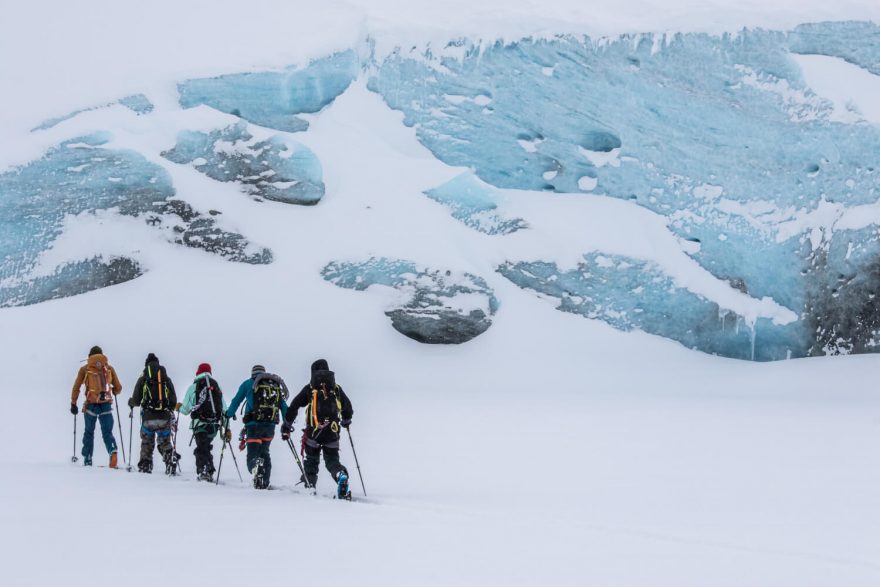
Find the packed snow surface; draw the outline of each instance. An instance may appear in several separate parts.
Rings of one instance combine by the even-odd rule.
[[[879,100],[880,4],[865,1],[637,0],[632,2],[351,0],[344,2],[154,2],[137,9],[108,0],[71,4],[0,1],[0,212],[0,385],[8,401],[0,490],[0,560],[8,583],[18,585],[356,584],[360,585],[875,586],[880,582],[880,398],[876,390],[876,354],[753,363],[749,361],[877,350],[880,313]],[[228,400],[256,362],[283,376],[293,391],[307,381],[310,362],[324,356],[354,403],[353,437],[367,490],[364,497],[347,437],[341,449],[356,501],[334,502],[328,473],[321,469],[317,497],[303,491],[289,449],[276,437],[271,492],[240,483],[227,450],[219,486],[196,482],[186,418],[181,419],[182,476],[146,475],[70,463],[78,448],[67,403],[77,369],[93,344],[101,344],[124,385],[115,437],[137,451],[138,415],[125,406],[148,352],[157,353],[182,394],[200,362],[210,362]],[[99,440],[94,462],[107,462]]]

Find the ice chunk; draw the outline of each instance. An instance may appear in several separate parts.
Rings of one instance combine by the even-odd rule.
[[[470,172],[466,172],[434,189],[424,192],[428,197],[444,205],[450,209],[452,216],[475,230],[491,235],[508,234],[526,227],[525,221],[519,218],[511,219],[506,219],[496,212],[499,197],[495,189],[481,181]]]
[[[204,104],[262,126],[289,132],[302,131],[308,129],[308,123],[295,115],[317,112],[329,104],[346,89],[362,70],[359,59],[355,51],[345,51],[313,62],[304,68],[290,68],[283,71],[230,74],[218,77],[187,80],[178,85],[181,106],[188,108]]]
[[[383,258],[372,258],[364,262],[331,262],[322,271],[323,278],[340,287],[363,291],[374,286],[387,286],[398,292],[397,299],[386,312],[396,330],[418,342],[434,344],[459,344],[470,340],[487,330],[498,307],[498,303],[493,292],[482,278],[468,273],[445,270],[434,270],[418,266],[415,262]]]
[[[176,147],[161,154],[167,159],[180,164],[192,163],[197,170],[218,181],[239,183],[246,193],[270,200],[294,204],[312,205],[317,203],[324,194],[321,165],[314,153],[303,145],[278,134],[262,141],[256,139],[248,132],[246,123],[241,122],[226,128],[206,133],[195,131],[183,131],[178,134]]]
[[[150,100],[143,94],[135,94],[123,98],[119,100],[119,104],[125,106],[139,115],[148,114],[154,110],[154,106]]]

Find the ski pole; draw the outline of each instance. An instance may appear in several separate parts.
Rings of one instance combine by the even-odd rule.
[[[129,431],[130,429],[129,440],[129,449],[131,453],[132,449],[132,443],[133,435],[132,437],[133,429],[133,409],[130,409],[130,413],[129,417],[130,419],[130,424]],[[130,459],[127,465],[127,472],[131,472],[132,468],[131,464]]]
[[[77,425],[77,417],[75,413],[73,416],[74,420],[73,437],[73,455],[71,458],[71,462],[75,463],[78,461],[78,457],[76,455],[76,445],[77,435],[76,431]]]
[[[124,443],[124,438],[122,428],[117,396],[119,394],[113,394],[115,408],[116,408],[118,426],[119,428],[120,443],[122,447],[123,458],[126,463],[130,467],[126,454]]]
[[[288,437],[287,443],[301,472],[304,481],[305,487],[310,489],[313,488],[308,479],[301,461],[295,449],[292,441]]]
[[[365,498],[367,496],[357,456],[350,431],[348,427],[345,428],[348,434],[356,465],[359,475],[360,481]]]

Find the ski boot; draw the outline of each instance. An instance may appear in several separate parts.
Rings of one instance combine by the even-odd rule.
[[[350,501],[352,497],[349,487],[347,474],[344,472],[340,472],[337,477],[337,490],[336,497],[337,499],[348,500]]]
[[[151,474],[153,466],[152,462],[140,462],[138,465],[138,471],[141,473]]]
[[[109,468],[115,469],[118,468],[118,459],[117,452],[115,451],[110,454],[109,463]]]
[[[199,481],[203,481],[212,482],[213,480],[213,471],[206,467],[205,467],[199,472],[198,479]]]
[[[92,466],[92,459],[91,455],[87,456],[83,456],[83,465],[86,466]]]

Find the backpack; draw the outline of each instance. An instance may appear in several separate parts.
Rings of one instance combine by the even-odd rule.
[[[253,392],[253,408],[251,412],[252,421],[264,423],[271,422],[277,424],[280,420],[279,415],[282,401],[287,399],[287,391],[279,377],[271,374],[260,373],[254,381]]]
[[[195,399],[191,413],[191,417],[207,423],[215,423],[219,422],[222,412],[222,406],[221,391],[216,381],[210,377],[197,377],[195,384]]]
[[[155,411],[169,411],[171,408],[171,403],[168,396],[167,379],[167,375],[164,367],[158,366],[154,369],[154,365],[150,365],[145,368],[144,375],[143,394],[141,402],[142,407]]]
[[[110,375],[108,367],[104,362],[97,360],[92,364],[88,364],[86,370],[86,386],[87,390],[95,390],[98,394],[98,401],[102,402],[110,400]]]

